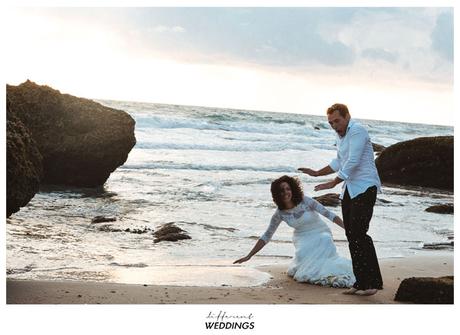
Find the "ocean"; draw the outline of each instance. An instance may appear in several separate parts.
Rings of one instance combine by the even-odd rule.
[[[102,100],[103,105],[127,111],[136,121],[136,144],[124,165],[113,172],[103,187],[93,189],[63,187],[51,185],[43,186],[27,206],[6,220],[7,278],[20,279],[59,280],[81,280],[144,284],[196,285],[258,285],[270,277],[254,268],[261,265],[287,264],[295,251],[291,241],[292,229],[282,223],[270,243],[248,262],[237,266],[231,263],[236,259],[246,255],[266,228],[275,209],[270,192],[270,181],[284,174],[300,177],[306,195],[315,196],[331,192],[340,193],[340,188],[318,192],[312,191],[316,184],[329,180],[330,176],[315,178],[299,173],[297,167],[323,168],[335,156],[334,135],[324,116],[147,103]],[[443,215],[425,212],[425,208],[439,203],[453,203],[453,193],[429,190],[384,187],[379,195],[369,233],[373,238],[379,259],[440,252],[423,248],[425,244],[451,241],[453,237],[453,215]],[[453,127],[380,121],[359,120],[368,130],[373,142],[386,146],[402,141],[424,136],[454,135]],[[151,231],[171,221],[191,235],[191,240],[154,243]],[[339,254],[349,257],[345,234],[340,228],[329,222]],[[91,219],[99,215],[117,217],[117,222],[91,225]],[[125,232],[126,228],[146,230],[144,234]],[[340,215],[340,207],[328,208]]]

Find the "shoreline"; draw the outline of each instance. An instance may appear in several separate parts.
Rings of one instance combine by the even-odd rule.
[[[454,274],[454,254],[445,253],[434,255],[413,256],[402,258],[389,258],[380,260],[381,271],[384,281],[384,288],[375,295],[366,297],[352,296],[341,294],[345,289],[326,287],[296,282],[286,274],[287,269],[285,265],[258,266],[254,268],[273,277],[266,283],[258,286],[243,287],[223,286],[184,286],[110,283],[74,281],[50,281],[6,279],[7,288],[6,292],[7,304],[394,304],[400,303],[393,300],[400,283],[403,279],[411,277],[437,277]]]

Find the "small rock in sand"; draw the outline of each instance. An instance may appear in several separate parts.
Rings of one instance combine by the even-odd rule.
[[[178,227],[172,222],[164,225],[153,233],[156,238],[155,237],[154,243],[157,243],[163,241],[176,241],[186,239],[191,239],[191,238],[187,233],[187,232],[182,229]]]
[[[113,217],[97,216],[91,220],[91,223],[99,223],[108,222],[112,222],[116,221],[116,218]]]

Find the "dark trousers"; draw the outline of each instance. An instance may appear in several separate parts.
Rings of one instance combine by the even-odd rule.
[[[352,260],[353,270],[356,280],[353,287],[360,290],[373,289],[382,289],[383,282],[375,250],[372,239],[367,233],[369,228],[369,224],[372,217],[374,205],[376,201],[377,190],[376,186],[372,186],[363,193],[351,199],[347,189],[346,188],[342,202],[342,208],[343,220]]]

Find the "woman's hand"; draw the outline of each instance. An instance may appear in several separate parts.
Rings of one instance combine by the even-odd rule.
[[[344,229],[345,229],[344,224],[341,218],[337,216],[336,216],[333,221],[335,223],[339,226],[343,228]]]
[[[246,256],[244,257],[239,259],[233,262],[233,264],[237,264],[245,262],[249,260],[250,260],[251,257],[250,256]]]

